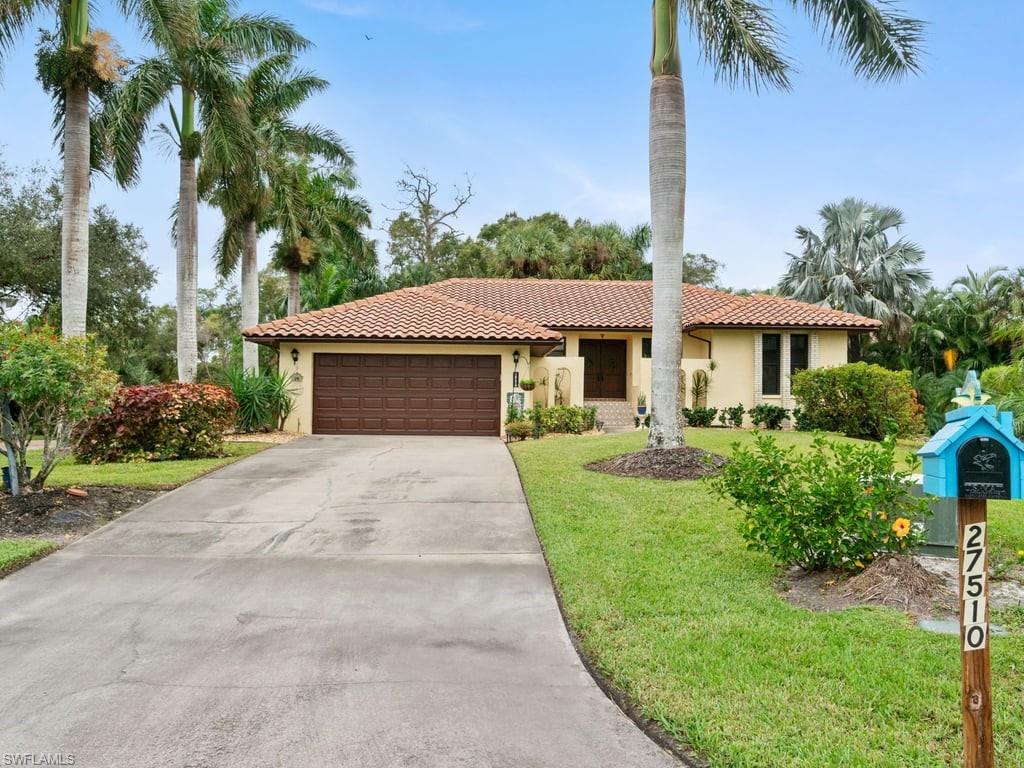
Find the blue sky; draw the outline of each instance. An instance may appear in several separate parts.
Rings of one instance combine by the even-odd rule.
[[[333,83],[330,90],[311,101],[300,117],[335,128],[355,151],[362,193],[374,207],[376,226],[383,228],[396,202],[395,183],[406,163],[426,170],[445,187],[471,177],[475,196],[459,224],[468,233],[511,210],[527,215],[548,210],[631,225],[647,220],[647,115],[650,12],[647,0],[522,0],[516,3],[479,0],[252,0],[241,7],[285,16],[316,44],[303,61]],[[820,205],[852,195],[904,209],[908,222],[904,233],[923,246],[937,282],[945,283],[969,265],[1024,264],[1024,141],[1024,71],[1015,55],[1024,21],[1024,3],[917,0],[904,6],[929,22],[924,74],[902,83],[879,86],[858,80],[824,49],[805,21],[777,2],[799,70],[791,93],[751,93],[718,85],[687,38],[683,42],[688,121],[687,251],[703,251],[725,263],[724,282],[737,288],[773,285],[784,268],[796,224],[814,225]],[[176,192],[176,163],[154,139],[147,150],[142,183],[126,192],[101,177],[94,182],[93,199],[142,227],[149,245],[148,259],[161,270],[154,300],[172,302],[174,258],[166,218]],[[5,107],[0,138],[7,161],[22,166],[53,159],[48,102],[34,79],[32,34],[7,59],[2,85]],[[145,50],[134,31],[112,12],[112,3],[100,1],[98,24],[112,32],[130,58]],[[210,249],[220,226],[216,212],[204,210],[200,222],[201,283],[213,285]]]

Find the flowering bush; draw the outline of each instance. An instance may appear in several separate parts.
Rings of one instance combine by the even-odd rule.
[[[859,570],[884,553],[903,553],[924,542],[922,527],[914,523],[930,513],[927,500],[912,496],[910,474],[913,460],[908,461],[908,472],[895,469],[895,438],[890,437],[877,444],[853,444],[828,440],[817,434],[809,451],[799,452],[793,447],[781,448],[773,436],[763,433],[756,435],[754,449],[735,445],[732,459],[711,482],[717,494],[732,501],[745,514],[741,532],[750,549],[766,552],[780,564],[800,566],[807,570],[826,569]]]
[[[48,326],[31,330],[21,323],[0,324],[0,402],[3,420],[3,436],[14,455],[20,485],[28,484],[27,455],[29,442],[36,436],[41,436],[44,444],[43,455],[31,484],[40,489],[58,460],[69,452],[73,430],[83,420],[103,412],[116,385],[116,375],[106,368],[106,350],[91,337],[62,337]]]
[[[924,410],[917,399],[909,371],[892,371],[877,365],[860,362],[841,366],[797,371],[792,378],[792,392],[801,407],[797,425],[800,429],[837,432],[851,437],[880,440],[891,431],[903,438],[924,432]]]
[[[115,393],[109,413],[93,418],[82,427],[76,454],[80,460],[98,462],[192,458],[217,455],[225,432],[234,425],[238,405],[229,390],[215,385],[175,383],[149,386],[120,387]]]

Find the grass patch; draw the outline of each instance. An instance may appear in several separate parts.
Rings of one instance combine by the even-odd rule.
[[[824,615],[796,608],[777,596],[772,585],[778,571],[766,556],[747,551],[739,534],[740,514],[712,494],[704,481],[678,482],[617,477],[584,470],[584,464],[642,448],[645,432],[602,437],[576,437],[519,443],[511,446],[568,618],[595,664],[647,715],[721,767],[944,766],[960,762],[959,648],[956,638],[928,633],[914,627],[904,615],[888,609],[860,608]],[[1024,685],[1024,636],[992,637],[996,749],[1000,765],[1024,765],[1024,724],[1019,711]],[[1024,503],[993,504],[991,535],[996,546],[1013,547],[1024,538]],[[690,445],[728,455],[735,440],[750,440],[750,432],[690,429],[686,432]],[[809,445],[810,434],[778,432],[782,444]]]
[[[57,549],[57,544],[51,541],[23,538],[16,539],[0,539],[0,577],[4,576]]]
[[[227,442],[223,444],[224,456],[211,458],[159,461],[149,462],[92,464],[76,462],[73,457],[66,458],[56,466],[47,480],[46,487],[93,486],[114,486],[150,489],[164,489],[176,487],[209,472],[270,447],[270,443],[246,442]],[[41,459],[41,451],[29,451],[29,463],[37,467]],[[0,456],[0,466],[7,466],[6,456]]]

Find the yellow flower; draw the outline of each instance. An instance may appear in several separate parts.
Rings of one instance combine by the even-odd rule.
[[[883,520],[883,521],[887,520],[887,513],[883,512],[879,512],[878,515],[879,519]]]
[[[895,520],[891,527],[897,538],[903,538],[909,534],[911,527],[911,522],[906,518],[900,517]]]
[[[854,564],[857,567],[862,569],[865,567],[863,562],[860,560],[856,560]]]

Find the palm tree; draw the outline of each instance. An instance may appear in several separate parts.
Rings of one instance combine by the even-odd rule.
[[[686,170],[684,93],[678,43],[678,21],[680,0],[652,0],[653,29],[652,78],[650,97],[650,183],[654,294],[652,348],[652,418],[649,447],[672,447],[683,443],[678,421],[677,383],[681,346],[681,274]],[[791,65],[781,52],[780,30],[770,9],[752,0],[681,0],[690,28],[705,61],[729,84],[744,83],[756,87],[788,88]],[[903,15],[883,0],[794,0],[842,57],[851,63],[856,73],[873,80],[895,79],[916,70],[923,24]]]
[[[855,198],[848,198],[839,203],[826,205],[818,212],[824,224],[820,235],[806,227],[797,227],[796,233],[804,248],[799,255],[789,254],[788,268],[779,285],[782,294],[804,301],[826,303],[832,307],[883,321],[886,334],[902,340],[912,325],[911,314],[931,282],[931,273],[919,266],[925,256],[922,249],[902,236],[890,242],[890,234],[898,231],[906,222],[903,213],[895,208],[874,205]]]
[[[0,4],[0,56],[13,45],[39,10],[56,10],[58,34],[43,36],[37,59],[39,76],[46,90],[54,97],[55,121],[61,143],[63,159],[63,199],[61,245],[62,262],[61,282],[62,333],[67,336],[84,335],[86,327],[89,245],[89,178],[95,157],[91,127],[90,92],[103,91],[117,78],[121,63],[112,49],[110,36],[103,32],[90,33],[89,0],[19,0]],[[117,4],[125,14],[132,10],[133,3],[123,0]]]
[[[327,81],[294,67],[294,57],[288,53],[260,60],[243,81],[245,106],[255,141],[235,156],[228,167],[217,166],[209,158],[200,164],[199,185],[201,193],[222,211],[226,223],[216,246],[217,269],[226,278],[241,262],[241,326],[245,328],[259,323],[257,237],[272,228],[274,222],[271,215],[272,189],[282,184],[280,192],[287,194],[293,189],[281,180],[282,174],[287,174],[289,161],[298,156],[318,158],[350,166],[352,160],[341,139],[332,132],[315,125],[297,125],[289,117],[311,94],[327,89]],[[258,345],[243,341],[243,370],[256,370],[258,363]]]
[[[322,255],[340,246],[356,253],[362,252],[366,246],[362,230],[371,224],[369,205],[362,198],[349,193],[357,184],[348,165],[316,171],[312,170],[304,159],[292,163],[287,171],[281,174],[275,187],[271,216],[273,226],[279,233],[279,238],[273,247],[273,262],[288,273],[287,310],[289,315],[301,313],[300,275],[314,269]]]
[[[291,53],[305,48],[309,43],[292,26],[269,15],[235,14],[235,0],[138,0],[145,34],[158,53],[135,64],[125,83],[106,106],[105,123],[116,180],[128,187],[137,181],[144,136],[157,109],[170,99],[176,88],[180,91],[180,114],[170,107],[173,130],[162,124],[160,128],[176,146],[179,159],[179,189],[175,215],[177,275],[177,363],[179,380],[189,382],[195,379],[198,358],[197,278],[198,262],[198,192],[196,162],[201,155],[217,167],[227,167],[255,141],[246,114],[238,67],[247,61],[274,53]]]
[[[366,240],[363,253],[353,255],[348,248],[337,245],[326,249],[313,269],[300,276],[300,300],[304,311],[320,309],[379,294],[385,290],[385,284],[380,274],[374,241]]]

